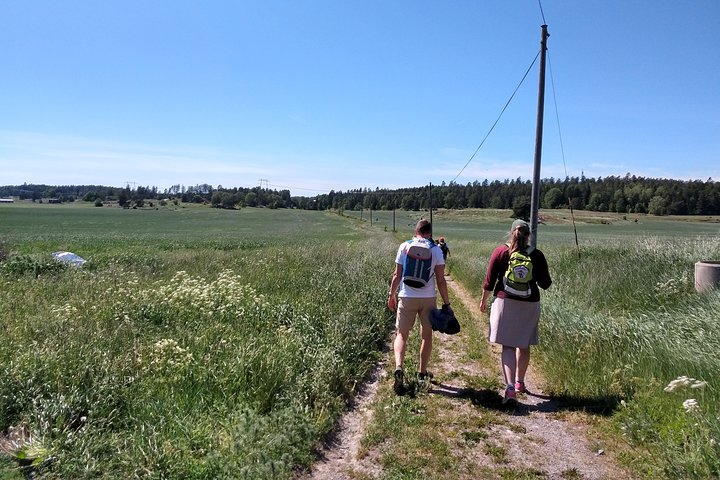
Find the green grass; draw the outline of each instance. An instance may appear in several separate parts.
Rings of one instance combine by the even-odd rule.
[[[637,451],[627,463],[650,477],[661,475],[670,478],[707,478],[720,476],[720,423],[718,419],[720,400],[720,327],[716,315],[720,307],[720,291],[698,295],[694,290],[694,262],[720,258],[720,231],[717,220],[687,222],[676,219],[661,220],[644,217],[637,223],[611,215],[605,223],[583,223],[577,226],[580,239],[580,259],[575,246],[572,231],[555,217],[539,228],[539,245],[548,259],[554,281],[552,288],[543,294],[543,312],[541,322],[541,345],[536,349],[535,362],[541,365],[550,390],[578,409],[609,415],[617,430]],[[473,227],[457,228],[452,236],[446,235],[454,254],[450,268],[454,276],[479,293],[490,252],[503,239],[487,240],[496,230],[482,223]],[[704,388],[663,391],[669,382],[682,375],[708,382]],[[697,399],[699,405],[696,411],[686,412],[682,403],[689,398]]]
[[[37,478],[129,477],[184,478],[289,478],[295,468],[311,463],[313,446],[331,427],[348,395],[378,357],[393,325],[384,305],[397,242],[409,238],[416,220],[430,212],[396,212],[394,235],[392,212],[373,212],[372,227],[366,215],[266,209],[218,210],[199,205],[138,210],[88,206],[20,203],[0,206],[0,432],[12,426],[29,431],[26,444],[10,458],[0,456],[0,477],[16,477],[15,461],[23,461]],[[649,477],[704,478],[720,476],[720,415],[719,293],[699,295],[693,291],[693,262],[720,258],[720,226],[715,218],[682,219],[583,213],[578,219],[579,259],[568,211],[549,212],[539,230],[539,246],[547,256],[555,283],[544,296],[540,344],[533,358],[546,374],[549,389],[577,408],[600,413],[632,447],[625,461],[636,471]],[[395,399],[389,385],[383,386],[365,448],[382,447],[386,478],[428,478],[453,470],[472,478],[456,448],[493,448],[482,435],[482,425],[503,421],[480,407],[472,418],[453,418],[440,401],[419,391],[416,398]],[[445,236],[452,250],[448,270],[478,297],[491,250],[503,241],[511,220],[506,210],[434,211],[435,237]],[[486,361],[478,326],[463,326],[472,347],[460,355],[468,362]],[[56,250],[69,250],[89,260],[83,270],[59,266],[48,258]],[[709,383],[704,388],[663,391],[668,382],[683,374]],[[494,388],[493,379],[451,372],[479,392]],[[543,472],[494,471],[489,478],[533,478]],[[408,349],[408,372],[414,368],[417,337]],[[682,403],[693,397],[699,406],[686,412]]]
[[[315,212],[245,209],[237,212],[194,207],[183,210],[129,210],[47,205],[15,205],[4,211],[0,235],[9,256],[0,267],[0,432],[12,426],[30,431],[27,444],[13,453],[18,462],[25,456],[34,477],[61,478],[104,477],[211,478],[284,478],[313,459],[313,447],[331,427],[349,394],[378,358],[391,327],[384,306],[388,279],[375,273],[386,269],[395,242],[381,233],[369,239],[339,216]],[[84,269],[45,269],[50,251],[71,250],[90,261]],[[35,269],[4,268],[20,256]],[[13,471],[0,463],[3,475]]]

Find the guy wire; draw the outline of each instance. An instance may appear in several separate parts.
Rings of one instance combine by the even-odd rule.
[[[522,78],[510,97],[497,118],[475,151],[466,163],[459,172],[454,178],[451,183],[455,181],[462,173],[476,155],[487,139],[490,134],[493,130],[497,124],[522,84],[540,55],[540,52],[538,52]]]
[[[566,177],[568,177],[567,169],[560,125],[559,115],[557,105],[556,95],[553,72],[552,65],[548,51],[548,60],[553,96],[553,100],[555,108],[555,113],[557,125],[562,159]],[[576,226],[574,216],[574,212],[572,204],[572,198],[568,197],[568,203],[570,210],[573,227],[578,257],[579,261],[581,257]]]

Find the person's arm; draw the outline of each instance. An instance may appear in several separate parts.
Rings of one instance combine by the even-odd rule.
[[[482,313],[486,313],[487,309],[487,301],[490,296],[492,292],[492,290],[487,290],[483,289],[483,291],[480,306],[480,310]]]
[[[484,281],[482,286],[483,290],[480,309],[483,314],[487,311],[487,302],[494,290],[497,279],[499,267],[504,249],[502,247],[498,247],[493,252],[489,261]]]
[[[402,265],[397,264],[391,280],[389,295],[387,303],[388,308],[393,312],[397,307],[397,300],[398,290],[402,276]]]
[[[541,251],[537,251],[536,258],[537,256],[537,266],[536,282],[541,288],[546,290],[550,287],[552,283],[552,279],[549,272],[549,268],[546,259],[544,255]],[[533,258],[533,262],[535,265],[536,261]]]
[[[447,283],[444,275],[445,265],[436,265],[435,270],[434,270],[438,291],[443,301],[443,305],[449,305],[450,302],[449,299]]]

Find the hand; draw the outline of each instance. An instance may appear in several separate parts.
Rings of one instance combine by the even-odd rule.
[[[487,302],[484,300],[482,300],[480,306],[480,310],[482,313],[486,313],[487,311]]]
[[[387,302],[387,306],[391,311],[395,311],[397,307],[397,299],[394,295],[390,295]]]
[[[442,306],[441,310],[446,313],[452,312],[452,310],[450,306],[450,303],[444,303]]]

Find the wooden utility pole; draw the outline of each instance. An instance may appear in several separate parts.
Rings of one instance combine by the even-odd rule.
[[[433,210],[432,191],[432,183],[430,183],[429,186],[429,202],[430,218],[430,222],[432,225],[433,217]]]
[[[546,61],[547,39],[549,35],[547,31],[547,25],[541,25],[541,50],[540,61],[539,84],[535,150],[533,177],[531,198],[530,223],[531,236],[530,243],[533,247],[537,245],[537,235],[538,217],[540,193],[540,173],[541,165],[542,145],[544,106],[545,77]]]

